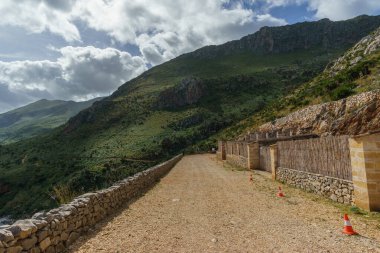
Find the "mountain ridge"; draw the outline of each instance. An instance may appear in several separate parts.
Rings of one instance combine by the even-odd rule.
[[[304,84],[297,90],[280,101],[278,105],[276,105],[271,109],[281,113],[276,115],[276,119],[251,129],[260,132],[285,132],[290,129],[296,134],[341,135],[358,135],[367,133],[373,131],[377,131],[380,127],[379,117],[380,113],[380,81],[380,28],[379,28],[363,38],[343,55],[330,63],[323,72],[308,83]],[[299,110],[290,109],[290,113],[282,117],[281,112],[286,111],[290,106],[294,106],[294,101],[301,101],[309,101],[310,105]],[[241,134],[240,139],[245,137]]]
[[[255,33],[245,36],[238,40],[234,40],[220,45],[212,45],[201,48],[189,53],[185,54],[179,57],[194,56],[200,57],[209,55],[215,57],[221,51],[225,54],[231,53],[231,51],[242,50],[251,51],[258,54],[273,53],[282,53],[299,49],[308,49],[323,42],[323,46],[327,48],[333,46],[333,47],[340,46],[342,42],[347,45],[355,42],[367,34],[365,29],[360,33],[354,35],[349,33],[349,28],[341,28],[349,22],[352,22],[351,27],[356,23],[363,27],[370,25],[372,30],[380,26],[379,16],[374,16],[362,15],[352,19],[341,21],[332,21],[328,19],[322,19],[318,21],[307,21],[285,26],[271,27],[265,26],[261,28]],[[275,43],[281,39],[285,39],[289,42],[297,36],[299,37],[297,43],[294,44],[290,43]],[[338,37],[337,41],[331,41],[331,37]],[[289,46],[284,48],[284,44]],[[207,53],[203,51],[212,51]],[[350,40],[350,43],[345,42]]]
[[[46,133],[50,130],[66,122],[71,117],[75,115],[80,111],[90,106],[95,102],[100,100],[102,98],[96,98],[88,101],[79,102],[59,100],[52,100],[42,99],[4,113],[0,114],[0,143],[9,143],[32,137],[37,135]]]

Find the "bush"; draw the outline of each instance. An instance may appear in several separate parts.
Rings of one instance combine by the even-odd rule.
[[[347,83],[347,84],[342,85],[337,88],[333,91],[332,92],[330,96],[333,101],[334,99],[334,101],[342,99],[354,94],[355,92],[354,93],[355,84],[351,83]]]

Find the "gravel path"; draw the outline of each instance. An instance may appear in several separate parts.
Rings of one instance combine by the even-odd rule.
[[[286,198],[279,198],[275,196],[278,183],[274,182],[264,173],[254,172],[254,183],[248,181],[250,172],[234,170],[216,161],[214,156],[208,155],[185,156],[153,189],[112,217],[105,221],[71,247],[71,252],[222,252],[380,252],[380,230],[372,223],[358,216],[350,217],[354,227],[362,236],[346,236],[341,233],[343,226],[342,215],[337,207],[302,191],[284,186]]]

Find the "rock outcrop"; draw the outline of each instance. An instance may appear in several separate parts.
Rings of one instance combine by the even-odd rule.
[[[265,124],[258,128],[258,132],[271,132],[276,131],[283,132],[291,128],[294,134],[298,134],[313,133],[321,135],[355,135],[375,131],[380,129],[380,90],[362,93],[342,100],[311,106],[292,113],[287,116]]]
[[[205,89],[203,83],[200,79],[196,78],[186,78],[181,81],[179,85],[175,86],[164,91],[160,93],[158,100],[158,106],[161,108],[175,108],[187,105],[191,105],[197,103],[201,97],[202,97],[206,94]]]
[[[361,40],[352,48],[346,53],[331,64],[325,71],[331,75],[335,75],[341,71],[348,68],[355,66],[364,57],[373,53],[380,48],[380,28],[379,28]]]
[[[334,48],[341,48],[346,45],[348,47],[354,43],[358,42],[362,38],[380,26],[380,16],[367,16],[363,15],[347,21],[333,22],[327,19],[323,19],[317,22],[306,22],[280,27],[263,27],[256,33],[246,36],[239,40],[229,42],[219,46],[210,46],[202,48],[184,56],[200,58],[212,58],[221,55],[226,55],[238,52],[252,52],[257,54],[280,53],[285,53],[300,50],[314,48],[321,48],[327,50]]]

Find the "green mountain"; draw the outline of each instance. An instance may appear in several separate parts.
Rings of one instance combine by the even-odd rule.
[[[380,17],[361,16],[351,20],[336,22],[325,20],[314,22],[307,22],[280,27],[265,27],[256,33],[220,46],[209,46],[181,56],[147,71],[140,76],[124,84],[113,94],[74,116],[65,124],[44,137],[39,137],[0,147],[0,211],[0,215],[10,214],[20,216],[46,208],[50,208],[68,200],[77,194],[106,186],[119,179],[133,174],[182,151],[190,152],[207,150],[215,144],[216,137],[232,130],[244,129],[245,125],[237,124],[244,119],[267,112],[276,103],[321,73],[329,62],[339,56],[362,38],[380,26]]]
[[[49,100],[43,99],[27,105],[2,114],[0,114],[0,143],[5,144],[28,138],[45,133],[67,122],[67,120],[82,110],[88,108],[96,101],[100,100],[100,98],[95,99],[83,102],[66,101],[56,100]]]
[[[287,129],[300,132],[328,135],[357,135],[380,129],[380,27],[363,38],[354,46],[348,50],[340,57],[329,63],[323,72],[310,81],[305,83],[285,96],[276,101],[258,113],[219,133],[219,137],[233,138],[240,134],[239,138],[243,138],[247,132],[260,131],[281,131]]]

